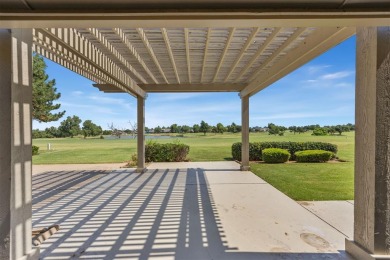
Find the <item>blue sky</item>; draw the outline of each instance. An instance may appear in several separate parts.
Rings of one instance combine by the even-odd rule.
[[[288,126],[295,125],[299,126],[312,124],[331,125],[349,123],[354,123],[355,47],[355,37],[352,37],[320,56],[250,98],[250,126],[264,126],[271,122],[280,125]],[[33,122],[33,128],[43,129],[52,126],[59,126],[60,122],[67,116],[77,115],[83,120],[90,120],[106,129],[108,125],[112,123],[118,128],[130,128],[130,122],[136,122],[136,99],[128,94],[109,94],[100,92],[92,86],[92,82],[46,59],[47,71],[50,79],[56,79],[56,88],[62,95],[59,101],[62,110],[66,110],[65,117],[56,122],[44,123]],[[240,124],[240,99],[237,93],[180,93],[176,94],[149,94],[146,103],[146,127],[169,126],[174,123],[181,125],[192,125],[204,120],[210,124],[215,125],[220,122],[225,125],[233,123]]]

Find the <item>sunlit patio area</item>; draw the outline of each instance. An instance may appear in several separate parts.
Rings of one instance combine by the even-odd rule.
[[[67,170],[60,171],[54,166],[52,171],[48,170],[49,166],[45,166],[42,172],[33,174],[33,228],[47,227],[54,224],[60,225],[60,230],[40,245],[40,259],[291,259],[349,259],[344,250],[344,241],[348,236],[280,192],[250,172],[240,171],[240,165],[234,162],[201,163],[156,163],[150,165],[145,173],[138,173],[128,168],[119,168],[115,170],[71,170],[68,165]]]

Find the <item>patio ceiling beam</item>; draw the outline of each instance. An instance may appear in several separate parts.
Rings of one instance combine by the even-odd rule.
[[[263,54],[266,49],[279,33],[280,32],[282,28],[278,27],[273,29],[275,30],[270,34],[265,41],[256,52],[252,57],[251,59],[245,66],[237,76],[236,75],[235,81],[238,81],[247,71],[260,56],[261,55]]]
[[[234,27],[229,29],[229,35],[228,37],[223,51],[217,66],[217,69],[213,78],[212,82],[215,82],[224,60],[226,54],[228,50],[236,28],[235,29]]]
[[[113,30],[121,39],[128,49],[128,50],[142,67],[146,72],[151,79],[156,83],[160,83],[158,81],[145,63],[145,62],[141,57],[141,56],[137,51],[136,49],[129,40],[123,30],[119,28],[114,28],[114,30]]]
[[[123,90],[119,88],[114,85],[110,84],[91,84],[95,87],[99,89],[99,91],[101,91],[107,93],[124,93],[124,91]]]
[[[188,28],[184,28],[185,36],[185,40],[186,56],[187,66],[188,74],[188,78],[190,84],[192,80],[191,77],[191,69],[190,54],[189,37],[189,32]]]
[[[304,44],[302,44],[286,55],[266,71],[261,71],[259,75],[249,83],[249,85],[239,94],[242,96],[250,95],[250,97],[296,69],[300,67],[312,59],[328,50],[343,41],[355,34],[355,28],[351,27],[336,27],[334,28],[319,28],[305,39]]]
[[[134,77],[136,78],[143,83],[147,83],[144,77],[125,59],[117,49],[117,48],[110,43],[107,39],[98,29],[94,28],[89,28],[86,30],[88,30],[95,40],[96,40],[104,46],[105,51],[112,54],[112,57],[115,61],[123,66],[129,70],[130,74],[125,72],[128,76],[132,78]]]
[[[373,10],[368,9],[355,11],[335,10],[328,11],[307,9],[300,11],[294,11],[284,10],[280,11],[260,10],[255,9],[239,12],[226,11],[214,12],[171,12],[167,11],[163,13],[155,12],[114,13],[100,12],[83,12],[74,10],[67,12],[60,10],[48,12],[49,11],[33,12],[29,11],[23,12],[0,12],[0,27],[5,28],[46,28],[50,27],[63,28],[78,28],[82,27],[86,28],[90,27],[103,28],[136,28],[140,27],[149,28],[177,28],[179,23],[181,27],[195,28],[220,27],[235,27],[239,28],[256,27],[260,26],[265,27],[333,27],[342,26],[346,27],[351,26],[390,26],[390,21],[389,17],[390,11],[386,10]]]
[[[169,83],[163,70],[157,58],[149,41],[146,35],[146,34],[142,28],[137,28],[137,31],[144,45],[148,52],[158,69],[161,75],[166,83]]]
[[[151,84],[141,84],[139,85],[144,91],[149,92],[156,92],[161,93],[168,92],[166,93],[173,92],[239,92],[245,88],[246,84],[236,83],[228,83],[230,84],[225,83],[221,84],[217,83],[210,83],[206,84]]]
[[[169,55],[172,66],[174,70],[177,82],[180,84],[180,80],[178,71],[176,65],[175,61],[171,47],[171,44],[168,35],[167,30],[164,28],[161,29],[165,44]]]
[[[235,61],[231,67],[227,75],[224,80],[225,83],[229,78],[239,62],[245,53],[248,47],[252,44],[255,37],[259,31],[260,28],[252,28],[252,32],[248,38],[245,44],[238,55]]]

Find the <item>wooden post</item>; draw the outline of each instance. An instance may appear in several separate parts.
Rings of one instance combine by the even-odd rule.
[[[138,96],[137,99],[137,161],[138,159],[137,166],[137,172],[143,172],[145,169],[145,134],[144,136],[145,130],[145,98]]]
[[[39,259],[39,249],[32,249],[31,242],[32,194],[31,190],[32,186],[31,176],[32,172],[32,141],[31,137],[32,87],[32,29],[20,29],[8,30],[0,29],[0,154],[0,259]]]
[[[346,251],[358,259],[374,259],[381,258],[390,259],[390,105],[390,27],[371,27],[367,28],[357,28],[356,98],[356,117],[355,158],[355,182],[354,241],[346,240]]]
[[[241,96],[242,112],[241,110],[242,116],[242,138],[241,165],[241,169],[242,171],[246,171],[250,170],[249,161],[249,95]]]

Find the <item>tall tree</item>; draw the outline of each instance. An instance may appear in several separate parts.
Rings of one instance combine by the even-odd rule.
[[[61,133],[62,136],[67,137],[73,137],[81,133],[80,124],[82,121],[79,117],[74,115],[73,117],[68,116],[64,121],[62,121],[58,129]]]
[[[226,129],[223,125],[222,123],[219,123],[216,125],[217,133],[219,133],[223,134],[226,130]]]
[[[204,133],[205,136],[208,131],[209,131],[210,127],[206,122],[202,120],[200,124],[200,128],[199,130]]]
[[[195,133],[199,133],[200,131],[200,126],[198,124],[194,124],[193,127],[193,132]]]
[[[102,128],[99,126],[95,124],[90,120],[85,120],[87,121],[84,121],[82,129],[82,133],[83,133],[85,139],[88,136],[96,136],[102,133]]]
[[[33,86],[32,90],[33,94],[32,103],[33,108],[32,114],[32,118],[40,122],[45,122],[56,121],[64,115],[66,111],[55,113],[51,112],[60,108],[61,104],[53,104],[54,101],[59,99],[61,95],[54,86],[55,86],[55,79],[48,80],[49,76],[45,73],[47,66],[43,58],[38,55],[33,55]]]

